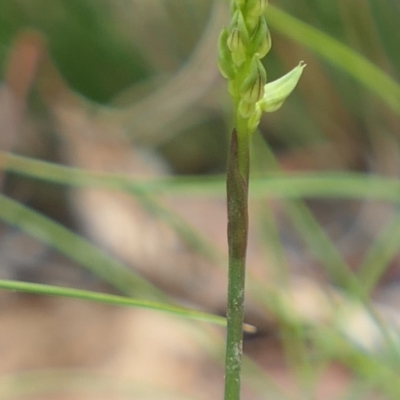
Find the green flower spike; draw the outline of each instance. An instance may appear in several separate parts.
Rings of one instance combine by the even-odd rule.
[[[268,0],[231,0],[231,7],[232,19],[228,28],[222,31],[219,41],[219,54],[218,65],[222,75],[228,80],[229,91],[234,101],[235,113],[235,124],[238,136],[243,134],[250,135],[257,129],[263,112],[271,112],[277,110],[295,87],[300,77],[305,64],[301,63],[289,73],[277,80],[267,84],[266,79],[267,74],[261,60],[271,49],[271,38],[264,14],[268,5]]]

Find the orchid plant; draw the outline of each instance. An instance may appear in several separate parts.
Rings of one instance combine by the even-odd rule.
[[[268,0],[231,0],[231,21],[228,27],[223,29],[219,37],[218,65],[221,73],[228,81],[228,89],[233,102],[234,112],[234,126],[231,137],[228,159],[227,181],[229,266],[227,320],[227,330],[225,372],[225,400],[240,400],[240,380],[243,334],[245,274],[248,227],[248,196],[250,145],[251,136],[257,128],[263,112],[271,112],[279,109],[285,100],[293,90],[300,78],[305,64],[302,62],[286,75],[267,84],[267,73],[261,61],[271,49],[271,38],[265,16],[268,5]]]

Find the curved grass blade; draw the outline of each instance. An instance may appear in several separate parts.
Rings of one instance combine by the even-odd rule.
[[[399,253],[400,237],[400,213],[397,208],[397,213],[393,216],[386,226],[368,249],[358,270],[358,276],[366,295],[368,295],[375,287],[395,256]]]
[[[84,395],[84,398],[98,396],[103,399],[108,395],[108,398],[154,400],[198,400],[198,398],[190,397],[174,391],[137,381],[117,380],[106,374],[79,369],[58,369],[46,369],[25,371],[7,375],[0,377],[0,395],[2,400],[12,399],[33,398],[33,396],[42,398],[50,396],[53,398],[61,394],[75,397]]]
[[[224,317],[219,316],[199,311],[176,306],[169,304],[126,297],[102,293],[62,287],[35,283],[6,280],[0,280],[0,289],[9,290],[40,295],[63,297],[90,301],[112,305],[134,307],[158,311],[189,319],[207,322],[223,326],[227,325]]]
[[[400,85],[388,75],[364,57],[342,43],[317,29],[299,20],[285,12],[271,5],[266,14],[269,26],[297,42],[312,50],[331,64],[341,69],[365,87],[370,90],[378,96],[400,116]]]
[[[121,292],[128,295],[135,295],[135,297],[147,297],[168,302],[167,296],[143,278],[136,274],[123,264],[115,260],[108,256],[96,247],[66,228],[52,220],[29,208],[0,194],[0,219],[43,242],[53,247],[73,260],[94,273],[103,279]]]
[[[120,175],[99,173],[64,166],[11,154],[0,152],[0,166],[6,171],[53,183],[75,186],[88,186],[128,192],[135,195],[167,193],[171,195],[188,194],[186,193],[208,195],[224,194],[224,180],[222,176],[204,177],[172,177],[151,180],[146,182],[135,182],[132,178]],[[342,198],[361,199],[361,198],[396,202],[400,200],[400,181],[397,179],[358,173],[317,172],[313,173],[298,173],[291,175],[281,172],[273,172],[263,176],[255,176],[252,180],[250,187],[250,196],[255,197],[265,196],[291,199],[310,198]]]

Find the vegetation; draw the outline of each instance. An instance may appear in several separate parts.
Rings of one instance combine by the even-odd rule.
[[[399,148],[398,127],[400,111],[400,63],[397,28],[400,6],[389,0],[338,1],[314,0],[272,0],[261,16],[272,33],[273,45],[266,59],[246,60],[246,67],[265,83],[274,81],[303,60],[308,64],[297,88],[278,112],[253,118],[254,104],[240,104],[239,86],[222,56],[221,70],[229,82],[234,104],[232,111],[224,82],[216,68],[217,37],[229,14],[227,0],[171,0],[122,2],[90,0],[17,1],[7,0],[0,2],[0,63],[6,80],[10,51],[18,34],[27,29],[39,31],[45,39],[53,61],[69,88],[79,94],[80,106],[107,120],[115,121],[128,133],[133,144],[147,146],[166,157],[175,172],[175,176],[134,183],[126,176],[63,166],[42,148],[6,143],[0,150],[0,164],[7,177],[0,200],[0,219],[57,249],[110,284],[121,297],[9,280],[0,281],[3,289],[62,296],[154,309],[184,318],[224,324],[223,318],[177,306],[166,294],[68,228],[60,215],[47,215],[36,194],[30,204],[22,205],[11,189],[20,178],[37,183],[36,192],[75,187],[106,188],[131,194],[182,234],[204,255],[220,260],[220,255],[194,231],[156,204],[159,194],[190,194],[203,198],[223,195],[228,136],[233,119],[246,154],[238,167],[247,188],[248,168],[251,163],[250,202],[257,217],[253,220],[265,253],[265,281],[249,275],[248,295],[263,311],[274,316],[287,363],[297,385],[295,393],[266,379],[266,372],[245,357],[242,372],[244,386],[251,386],[261,399],[316,398],[320,377],[331,363],[340,363],[349,373],[348,385],[337,399],[398,398],[400,389],[395,385],[400,369],[397,327],[392,319],[384,319],[372,299],[385,289],[385,275],[391,266],[395,278],[400,240],[398,206],[400,195],[398,177]],[[296,286],[292,289],[290,277],[297,263],[312,269],[311,275],[332,285],[326,300],[328,305],[321,321],[297,308]],[[25,107],[40,126],[46,117],[40,71],[28,86],[40,86],[32,91]],[[375,328],[372,340],[349,330],[356,308]],[[34,384],[27,377],[21,377],[21,388]],[[269,206],[279,203],[279,220]],[[46,131],[41,137],[54,146]],[[232,14],[241,2],[233,2]],[[264,44],[263,56],[271,44]],[[233,61],[240,64],[240,53]],[[0,392],[8,388],[0,383]],[[252,111],[241,115],[239,110]]]

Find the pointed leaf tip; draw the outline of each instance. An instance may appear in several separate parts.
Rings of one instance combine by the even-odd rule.
[[[295,88],[302,74],[303,70],[306,65],[302,60],[297,66],[288,73],[276,80],[265,85],[264,90],[264,95],[262,99],[258,102],[259,107],[266,112],[271,112],[275,111],[280,108],[286,99]]]

